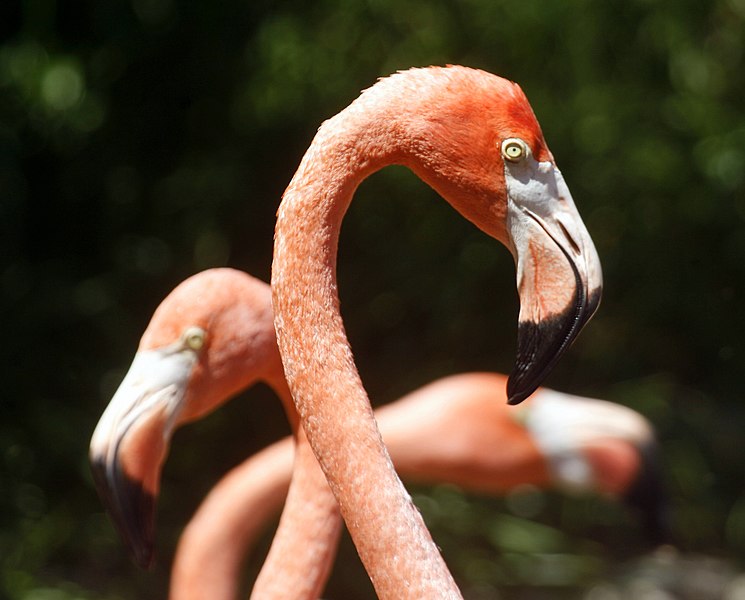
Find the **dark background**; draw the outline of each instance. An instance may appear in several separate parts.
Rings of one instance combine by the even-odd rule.
[[[153,573],[139,572],[129,561],[95,495],[87,465],[87,447],[94,425],[123,375],[151,313],[167,292],[186,276],[210,266],[231,265],[268,280],[275,209],[318,124],[344,107],[379,76],[412,66],[453,63],[483,68],[520,82],[529,97],[601,256],[606,284],[601,310],[547,382],[553,388],[627,403],[653,420],[662,443],[678,551],[647,555],[633,519],[603,500],[543,494],[534,520],[524,520],[514,502],[474,498],[447,487],[415,490],[415,496],[469,598],[743,598],[745,583],[733,578],[745,565],[745,412],[743,408],[745,261],[745,2],[741,0],[579,0],[345,1],[187,0],[8,1],[0,3],[0,279],[2,318],[0,417],[0,597],[31,600],[163,598],[176,536],[207,490],[231,466],[288,430],[280,406],[264,386],[256,387],[208,419],[177,432],[165,473],[159,517],[159,565]],[[513,360],[517,304],[511,255],[464,220],[404,168],[388,168],[363,184],[344,223],[338,272],[345,318],[364,381],[377,404],[390,400],[438,376],[465,370],[509,370]],[[347,541],[326,596],[364,598],[372,594]]]

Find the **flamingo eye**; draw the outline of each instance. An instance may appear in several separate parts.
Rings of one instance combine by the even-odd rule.
[[[524,141],[518,138],[507,138],[502,142],[501,149],[503,157],[510,162],[520,162],[528,153],[528,146]]]
[[[186,347],[196,351],[201,349],[205,341],[206,333],[203,329],[193,326],[186,329],[182,334],[182,338]]]

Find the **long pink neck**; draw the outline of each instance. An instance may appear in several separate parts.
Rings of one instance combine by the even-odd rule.
[[[421,517],[396,474],[375,423],[370,404],[356,369],[340,313],[336,279],[336,256],[340,223],[359,182],[372,172],[396,160],[396,149],[387,141],[395,138],[390,129],[395,120],[379,112],[371,119],[360,101],[322,126],[288,188],[278,213],[272,281],[275,322],[284,367],[305,432],[338,503],[358,552],[380,599],[461,597],[454,582]]]
[[[284,509],[270,549],[251,595],[255,600],[316,600],[322,592],[334,561],[342,524],[337,502],[330,489],[306,438],[301,434],[297,442],[291,482]]]

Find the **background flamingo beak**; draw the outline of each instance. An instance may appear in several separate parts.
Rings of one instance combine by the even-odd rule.
[[[597,309],[602,295],[602,272],[598,255],[559,170],[550,162],[538,163],[530,157],[518,165],[510,165],[505,169],[508,192],[508,212],[507,223],[517,267],[517,285],[520,298],[520,308],[516,362],[508,380],[507,391],[510,404],[517,404],[529,396],[543,381]]]
[[[624,502],[633,509],[637,510],[640,514],[643,532],[647,540],[652,546],[656,546],[673,542],[673,536],[670,522],[671,514],[671,508],[667,489],[664,484],[664,470],[659,454],[659,448],[655,440],[646,440],[639,448],[641,463],[637,475],[629,488],[623,496]]]
[[[150,568],[154,561],[155,514],[161,474],[176,419],[182,405],[188,377],[195,360],[186,353],[156,351],[138,352],[130,369],[101,418],[94,432],[90,446],[89,457],[94,481],[103,504],[136,564],[143,568]]]
[[[123,464],[127,462],[118,453],[111,462],[97,456],[91,456],[90,460],[93,476],[99,495],[124,543],[129,550],[133,560],[140,568],[149,569],[154,563],[155,508],[157,499],[157,489],[154,493],[144,487],[144,482],[129,474]],[[159,477],[159,468],[156,477]]]

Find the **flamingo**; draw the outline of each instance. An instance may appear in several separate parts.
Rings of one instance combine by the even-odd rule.
[[[523,484],[564,489],[573,492],[592,491],[638,504],[650,541],[657,543],[665,539],[665,510],[651,427],[641,415],[625,407],[605,401],[572,396],[541,387],[526,403],[514,410],[494,400],[504,396],[505,376],[491,373],[466,373],[441,379],[375,411],[376,419],[399,476],[408,481],[426,484],[449,482],[476,493],[500,495]],[[170,597],[174,600],[234,600],[239,596],[242,563],[266,522],[279,511],[290,482],[295,440],[289,437],[272,444],[229,472],[209,493],[185,529],[179,541],[171,572]],[[490,450],[496,442],[505,449],[499,455]]]
[[[297,598],[317,598],[335,553],[335,537],[342,526],[334,500],[312,453],[301,449],[308,444],[297,429],[297,418],[284,375],[276,343],[269,285],[259,280],[231,269],[213,269],[196,275],[179,284],[159,305],[143,335],[131,366],[101,417],[91,438],[89,454],[94,481],[104,504],[135,562],[142,567],[150,567],[154,559],[155,506],[160,486],[160,476],[174,430],[181,425],[201,418],[239,391],[262,380],[273,389],[286,409],[292,427],[298,437],[295,465],[298,480],[310,498],[300,519],[307,519],[309,525],[302,529],[308,540],[276,569],[258,580],[254,591],[257,598],[287,598],[293,595]]]
[[[516,261],[519,302],[517,361],[506,387],[510,403],[519,403],[537,388],[592,315],[600,302],[602,279],[599,258],[527,100],[518,85],[484,71],[456,66],[410,69],[380,80],[348,107],[321,125],[282,198],[277,217],[271,284],[279,349],[291,393],[308,441],[326,477],[362,561],[380,599],[462,597],[420,515],[394,469],[375,422],[370,403],[359,376],[341,318],[336,276],[336,258],[340,223],[358,185],[365,177],[389,164],[405,165],[441,195],[462,215],[511,250]],[[283,516],[298,513],[309,497],[298,492],[294,477],[272,549],[288,547],[293,534]]]
[[[399,473],[408,480],[424,483],[452,482],[470,491],[499,495],[520,484],[598,492],[624,498],[640,508],[649,532],[657,538],[661,530],[660,480],[656,477],[651,427],[636,411],[604,401],[584,399],[541,388],[527,403],[510,409],[504,402],[505,375],[472,373],[443,378],[377,411],[376,416]],[[211,269],[195,275],[178,286],[159,306],[148,325],[131,368],[102,417],[91,444],[91,455],[101,492],[126,538],[134,548],[151,548],[153,518],[162,465],[175,426],[202,417],[241,390],[260,380],[270,382],[293,416],[275,340],[268,285],[234,269]],[[293,461],[294,440],[288,437],[252,457],[217,485],[184,532],[175,558],[170,596],[175,600],[236,597],[242,558],[264,523],[274,515],[287,493]],[[285,577],[285,581],[303,580],[308,597],[322,589],[334,555],[339,516],[306,512],[296,530],[296,539],[320,537],[311,547],[323,548]],[[148,486],[153,490],[146,514],[130,491]],[[185,369],[171,367],[186,360],[192,365]],[[503,448],[499,454],[491,450],[496,442]]]

